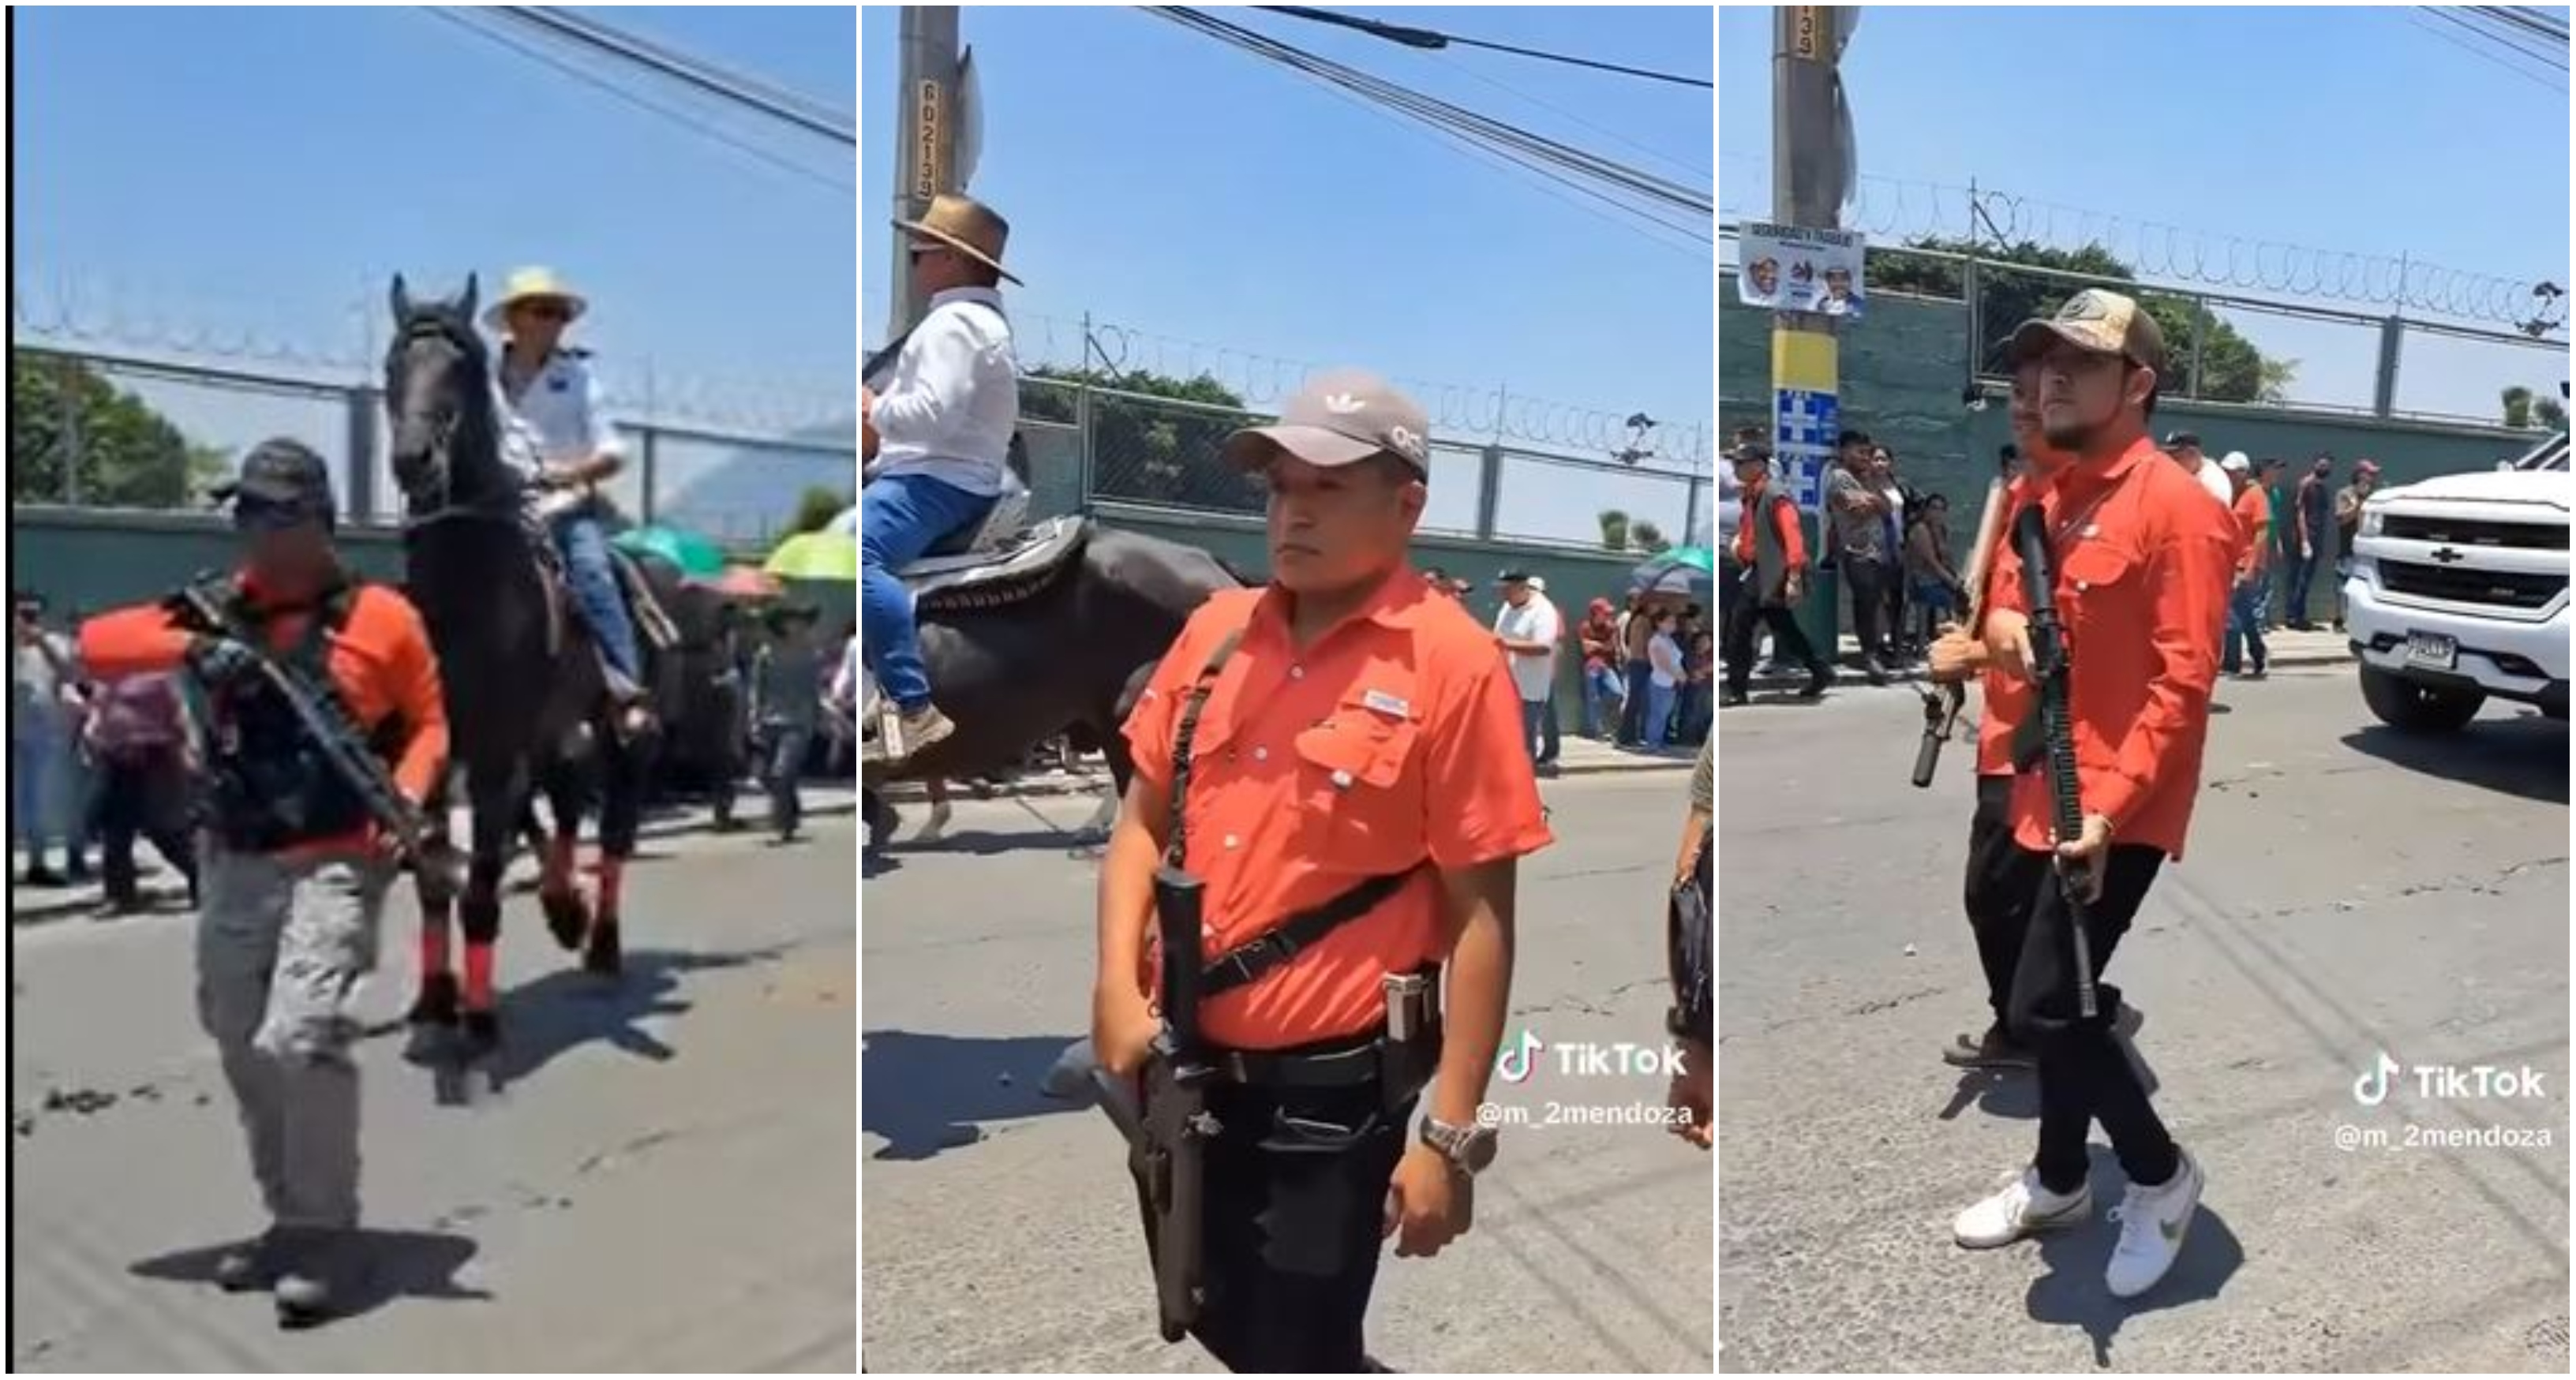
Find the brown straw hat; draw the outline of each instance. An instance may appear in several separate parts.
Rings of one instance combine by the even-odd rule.
[[[915,236],[938,241],[990,267],[1012,283],[1024,285],[1023,281],[1003,267],[1002,258],[1009,232],[1008,222],[988,207],[962,194],[942,193],[935,196],[926,214],[918,221],[895,219],[894,226]]]

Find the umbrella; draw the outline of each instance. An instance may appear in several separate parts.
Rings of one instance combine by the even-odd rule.
[[[830,533],[856,538],[860,533],[860,509],[855,504],[836,515],[826,526],[824,530]]]
[[[702,578],[717,575],[726,565],[722,550],[712,541],[702,536],[669,526],[647,525],[622,532],[613,539],[613,544],[631,553],[658,557],[677,567],[685,577]]]
[[[791,537],[774,549],[762,567],[767,573],[780,578],[851,583],[858,579],[859,553],[857,540],[849,536],[827,532],[808,532]]]
[[[728,567],[720,576],[700,582],[725,597],[744,599],[764,599],[777,597],[784,592],[784,586],[778,579],[755,567],[736,565]]]
[[[1708,547],[1674,547],[1634,567],[1631,575],[1630,592],[1638,595],[1675,597],[1708,603],[1714,592],[1714,555]]]

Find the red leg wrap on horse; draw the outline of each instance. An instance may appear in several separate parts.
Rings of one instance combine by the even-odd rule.
[[[465,953],[464,1004],[467,1009],[485,1011],[493,1009],[494,1003],[493,986],[494,950],[491,942],[468,940]]]
[[[419,935],[420,972],[424,977],[448,973],[450,964],[448,923],[444,915],[424,916]]]
[[[598,914],[606,919],[619,917],[624,860],[613,856],[603,856],[599,861],[598,900]]]

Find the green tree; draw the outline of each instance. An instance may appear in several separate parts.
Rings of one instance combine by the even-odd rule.
[[[1262,512],[1266,497],[1258,482],[1225,466],[1218,453],[1226,436],[1250,421],[1240,396],[1207,374],[1181,380],[1145,370],[1122,371],[1041,367],[1031,377],[1052,382],[1021,388],[1023,420],[1072,425],[1080,420],[1078,387],[1091,387],[1093,490],[1096,495],[1147,503],[1245,513]],[[1186,406],[1159,406],[1158,398]]]
[[[2558,400],[2538,395],[2533,401],[2532,408],[2533,421],[2539,428],[2550,431],[2566,431],[2568,424],[2568,416],[2565,404]]]
[[[135,395],[116,387],[87,363],[64,356],[21,351],[11,358],[8,471],[11,501],[77,503],[103,507],[174,508],[194,506],[229,467],[228,457],[219,447],[191,446],[181,431]]]
[[[837,516],[855,503],[854,496],[824,485],[811,485],[802,490],[785,532],[790,535],[823,530]]]
[[[1631,522],[1629,515],[1620,509],[1603,510],[1597,515],[1602,534],[1602,543],[1605,550],[1617,552],[1629,549]]]
[[[1647,520],[1636,520],[1629,525],[1628,534],[1631,546],[1636,550],[1648,555],[1659,555],[1671,548],[1672,543],[1663,536],[1657,524]]]
[[[2007,264],[2057,270],[2124,284],[2136,283],[2134,270],[2096,243],[2071,252],[2026,241],[2005,247],[1938,236],[1912,240],[1911,248],[1978,256],[1979,320],[1983,339],[1975,344],[1981,367],[1995,363],[2016,326],[2030,318],[2049,315],[2073,289],[2064,279],[2014,272]],[[2165,335],[2174,375],[2162,391],[2181,397],[2190,387],[2195,331],[2200,332],[2198,397],[2220,401],[2281,403],[2294,379],[2298,361],[2267,357],[2229,323],[2210,314],[2195,322],[2200,309],[2194,300],[2145,290],[2133,293]],[[1870,289],[1965,300],[1964,265],[1895,249],[1870,254],[1865,269]]]
[[[2528,429],[2532,424],[2534,397],[2532,390],[2519,384],[2503,388],[2500,394],[2504,425],[2514,429]]]

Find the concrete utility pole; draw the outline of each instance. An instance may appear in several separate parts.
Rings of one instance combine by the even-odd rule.
[[[1834,164],[1837,159],[1836,65],[1844,23],[1841,7],[1796,5],[1776,8],[1773,116],[1774,221],[1789,228],[1836,229],[1842,191]],[[1773,431],[1785,442],[1774,450],[1791,491],[1818,494],[1818,538],[1824,531],[1822,459],[1808,446],[1793,454],[1785,443],[1795,421],[1829,437],[1838,427],[1838,358],[1832,318],[1810,313],[1775,312],[1772,341]],[[1837,603],[1832,583],[1818,579],[1804,621],[1828,656],[1834,644]]]
[[[902,7],[900,18],[900,72],[896,94],[897,180],[891,199],[892,219],[917,219],[926,212],[935,193],[957,190],[955,163],[958,125],[959,9],[955,6],[907,6]],[[890,293],[891,309],[885,337],[889,342],[912,325],[918,305],[912,297],[906,236],[892,236]]]

